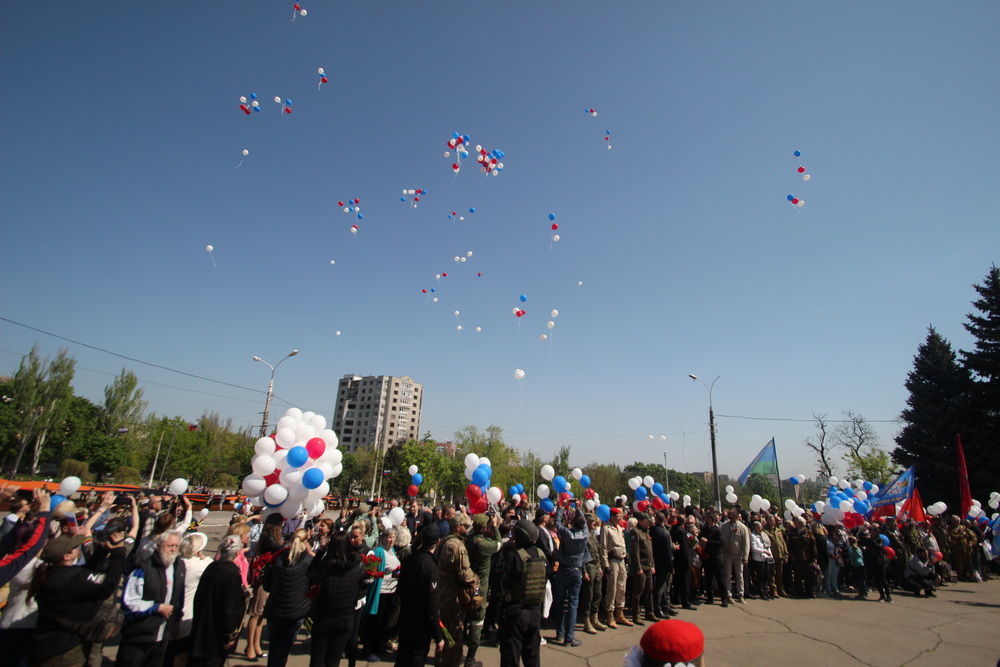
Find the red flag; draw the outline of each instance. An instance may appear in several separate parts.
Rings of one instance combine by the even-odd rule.
[[[904,502],[897,517],[898,522],[910,521],[917,523],[926,520],[926,516],[918,490],[915,487],[911,497]]]
[[[963,449],[960,436],[960,433],[957,437],[959,470],[960,502],[961,517],[964,519],[968,514],[973,505],[972,500],[967,468]]]

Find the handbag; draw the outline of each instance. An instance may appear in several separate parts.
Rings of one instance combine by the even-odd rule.
[[[474,611],[480,609],[483,602],[483,598],[480,585],[478,581],[468,584],[460,589],[458,595],[460,606],[467,611]]]

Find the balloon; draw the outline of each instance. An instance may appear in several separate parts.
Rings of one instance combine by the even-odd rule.
[[[306,444],[306,449],[309,456],[314,459],[319,459],[325,453],[326,447],[325,441],[319,437],[311,437]]]
[[[201,519],[204,520],[208,516],[210,512],[208,508],[206,507],[201,510],[199,514]]]
[[[645,487],[641,486],[635,489],[635,496],[636,500],[641,501],[645,499],[647,495],[647,491]]]
[[[473,453],[469,453],[471,454],[467,454],[464,461],[466,468],[474,468],[478,467],[479,463],[479,456]]]
[[[627,481],[629,486],[633,491],[637,490],[640,485],[641,487],[641,480],[636,478],[632,478]]]
[[[792,476],[789,481],[792,485],[796,485],[800,484],[800,479],[796,476]]]
[[[839,482],[838,478],[833,476],[829,477],[828,482],[831,486],[837,486]]]
[[[481,487],[486,485],[490,479],[487,470],[482,466],[478,466],[473,473],[471,479],[472,484]]]
[[[650,488],[651,488],[654,482],[654,478],[652,476],[648,475],[644,477],[643,476],[642,482],[645,487]]]
[[[729,494],[733,493],[734,491],[734,487],[730,485],[727,485],[725,488],[726,493]]]
[[[591,480],[589,476],[584,474],[579,479],[581,486],[585,489],[589,489],[591,484]]]
[[[521,294],[519,298],[519,299],[521,302],[525,302],[527,301],[527,297],[525,294]]]
[[[551,465],[546,464],[541,467],[540,473],[543,479],[548,481],[552,481],[555,474],[554,469]]]
[[[549,498],[545,498],[540,501],[539,505],[542,510],[547,513],[551,513],[554,509],[554,505],[553,501]]]
[[[767,499],[762,499],[760,503],[760,506],[763,511],[767,511],[770,509],[771,505],[770,501]]]
[[[245,477],[243,481],[242,488],[245,494],[249,496],[257,496],[261,494],[267,486],[267,483],[263,476],[255,473]]]
[[[892,560],[896,558],[896,553],[893,548],[885,545],[884,549],[887,559]]]
[[[188,490],[188,481],[183,478],[176,478],[170,483],[169,488],[170,493],[177,496],[183,495]]]
[[[59,490],[59,494],[68,497],[76,493],[79,489],[82,483],[79,477],[75,476],[68,476],[62,480]]]
[[[582,478],[583,474],[581,469],[579,468],[574,468],[571,472],[572,476],[578,481]]]
[[[423,483],[423,477],[421,473],[416,473],[411,477],[411,481],[414,485],[419,486]]]
[[[276,444],[285,449],[292,447],[295,443],[295,431],[291,428],[286,427],[278,429],[275,435]]]
[[[554,213],[550,213],[548,216],[548,218],[550,221],[554,221],[556,216],[555,215]]]
[[[737,502],[738,498],[736,494],[732,493],[728,493],[726,496],[726,501],[731,504],[733,504]]]
[[[503,491],[499,488],[494,486],[490,488],[487,492],[487,500],[491,503],[496,504],[500,502],[503,496]]]
[[[271,484],[264,492],[264,498],[265,504],[272,507],[280,505],[287,499],[288,493],[284,487],[276,484]]]
[[[276,449],[276,443],[271,437],[262,437],[255,442],[254,450],[256,454],[269,456],[273,455]]]
[[[292,468],[298,468],[305,464],[309,458],[309,454],[305,447],[299,446],[295,446],[288,450],[288,453],[286,459],[287,465]]]
[[[465,492],[466,496],[470,503],[482,497],[482,491],[481,486],[474,483],[470,483],[472,484],[467,485]]]
[[[389,511],[388,516],[390,520],[393,527],[401,525],[405,519],[405,511],[400,507],[394,507]]]
[[[867,505],[863,501],[859,500],[855,500],[852,507],[855,512],[862,515],[867,513],[868,509]]]
[[[206,245],[206,251],[210,253],[214,250],[214,246],[210,245]]]
[[[597,507],[596,513],[598,517],[602,522],[606,522],[610,521],[610,517],[611,515],[609,506],[605,504],[602,504]]]
[[[418,495],[419,491],[418,487],[412,484],[408,487],[407,492],[410,497],[415,497]]]
[[[654,495],[658,497],[664,492],[664,486],[660,483],[657,482],[653,484],[651,489]]]
[[[514,375],[515,379],[520,380],[524,378],[525,376],[525,371],[524,371],[520,369],[516,369],[514,373]]]
[[[302,474],[301,482],[303,487],[310,490],[319,487],[325,480],[325,475],[322,469],[315,467],[311,467]]]
[[[552,488],[558,493],[563,493],[566,488],[566,479],[562,476],[555,476],[552,480]]]

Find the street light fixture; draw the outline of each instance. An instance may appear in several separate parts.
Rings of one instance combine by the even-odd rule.
[[[716,440],[716,435],[714,423],[714,410],[712,398],[712,392],[715,382],[722,376],[717,376],[710,385],[694,374],[687,375],[693,380],[701,382],[708,389],[709,401],[710,432],[713,472],[713,480],[716,503],[716,509],[721,512],[721,499],[717,461]]]
[[[285,360],[298,354],[298,350],[294,349],[277,363],[273,366],[258,356],[252,356],[253,361],[263,363],[271,369],[271,375],[269,383],[260,434],[260,437],[265,437],[266,435],[269,412],[269,407],[273,391],[274,376],[276,368]]]

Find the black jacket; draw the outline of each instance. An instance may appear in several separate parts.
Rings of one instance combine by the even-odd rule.
[[[309,582],[308,571],[314,557],[304,553],[295,564],[289,564],[287,551],[278,556],[267,569],[263,578],[263,588],[270,593],[265,606],[264,615],[268,620],[272,618],[302,620],[308,615],[312,602],[306,595],[310,586]]]
[[[173,583],[170,599],[166,597],[167,582],[166,569],[158,551],[154,551],[149,557],[141,560],[126,581],[123,597],[123,608],[126,620],[122,630],[123,639],[139,642],[154,642],[162,639],[169,640],[173,629],[180,620],[183,612],[185,581],[185,562],[178,556],[172,565],[173,575]],[[142,591],[142,600],[155,603],[144,609],[128,607],[129,591],[140,584]],[[169,604],[173,606],[173,612],[168,620],[157,612],[161,604]],[[160,636],[160,628],[166,625],[162,638]]]
[[[364,567],[360,556],[355,552],[350,552],[346,563],[339,563],[328,558],[314,559],[308,568],[308,578],[310,582],[321,584],[312,615],[314,619],[343,617],[354,614],[357,603],[365,594],[368,588],[365,579]]]
[[[246,610],[246,597],[239,568],[234,562],[219,560],[211,563],[205,570],[199,582],[193,605],[192,641],[191,658],[219,659],[226,657],[225,642],[227,636],[239,628]]]
[[[440,616],[438,598],[438,568],[433,555],[424,549],[418,549],[402,562],[397,591],[400,602],[400,619],[407,619],[419,635],[433,637],[436,642],[441,640],[443,636],[439,621]]]
[[[650,531],[650,535],[652,544],[655,568],[658,572],[666,572],[672,569],[673,561],[673,541],[666,525],[654,525]]]

